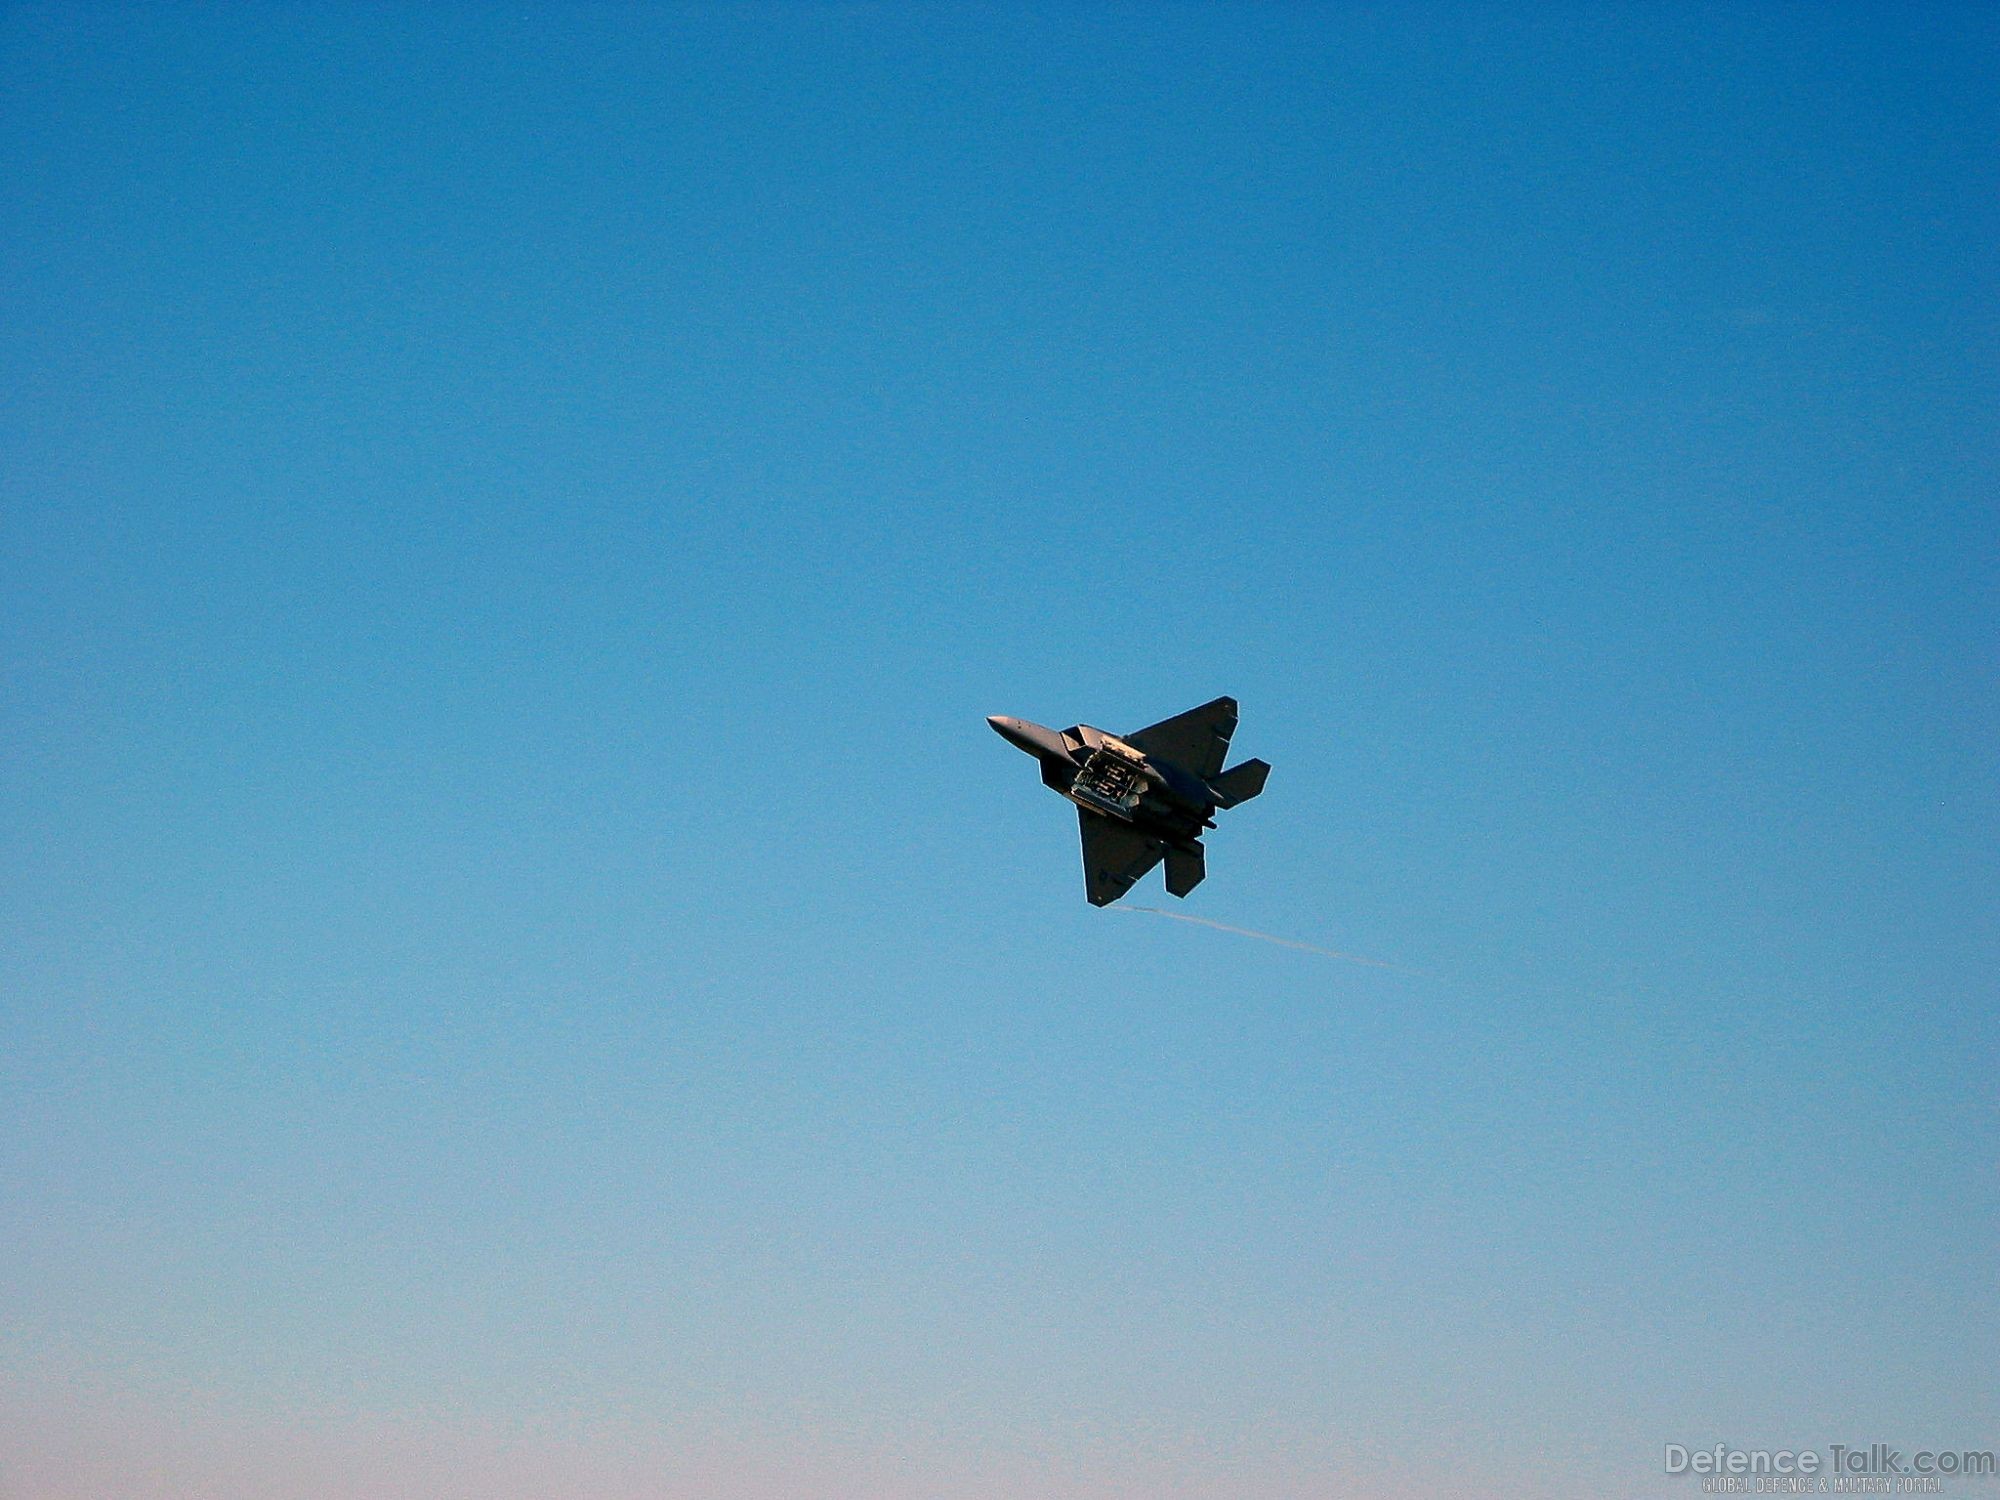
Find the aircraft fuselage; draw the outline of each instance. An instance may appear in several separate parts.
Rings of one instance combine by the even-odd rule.
[[[1269,767],[1260,761],[1247,762],[1224,773],[1220,765],[1237,718],[1234,701],[1225,697],[1123,738],[1082,723],[1060,731],[1010,716],[990,716],[989,725],[1012,745],[1036,757],[1044,783],[1078,806],[1084,843],[1087,895],[1094,905],[1114,900],[1161,857],[1168,861],[1168,890],[1182,896],[1203,878],[1202,832],[1215,827],[1214,812],[1260,794]]]

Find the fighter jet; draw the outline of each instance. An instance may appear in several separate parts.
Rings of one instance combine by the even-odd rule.
[[[1058,731],[1020,719],[994,715],[986,722],[1008,742],[1038,758],[1043,782],[1077,805],[1087,900],[1098,907],[1117,901],[1164,857],[1166,889],[1184,898],[1206,875],[1201,831],[1216,827],[1212,814],[1258,796],[1271,768],[1261,759],[1249,759],[1224,772],[1221,768],[1238,717],[1236,701],[1225,696],[1120,738],[1085,724]]]

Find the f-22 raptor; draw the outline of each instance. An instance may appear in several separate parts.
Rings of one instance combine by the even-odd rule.
[[[1164,858],[1166,888],[1176,897],[1186,897],[1205,877],[1202,831],[1216,827],[1213,814],[1260,795],[1271,767],[1260,759],[1247,760],[1225,771],[1221,769],[1238,717],[1236,701],[1225,696],[1122,737],[1082,724],[1060,731],[1008,716],[989,716],[988,724],[1010,743],[1038,758],[1043,783],[1077,804],[1087,900],[1098,907],[1115,901]]]

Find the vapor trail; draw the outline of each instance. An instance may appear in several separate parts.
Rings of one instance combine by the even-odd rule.
[[[1145,914],[1205,927],[1335,959],[1427,979],[1437,977],[1425,972],[1386,962],[1189,915],[1146,906],[1111,906],[1104,909],[1109,911]]]

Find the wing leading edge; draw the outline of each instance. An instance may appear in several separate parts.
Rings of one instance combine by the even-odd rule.
[[[1238,719],[1237,701],[1224,696],[1123,737],[1125,741],[1149,756],[1158,756],[1206,780],[1220,772]]]
[[[1078,808],[1087,901],[1101,907],[1119,899],[1161,860],[1166,851],[1162,841],[1086,809]]]

